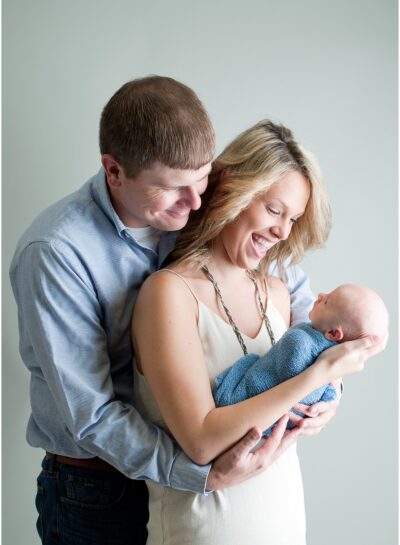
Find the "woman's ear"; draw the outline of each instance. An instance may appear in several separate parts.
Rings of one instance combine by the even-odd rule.
[[[338,327],[330,330],[324,331],[324,336],[329,340],[338,342],[343,339],[344,334],[343,333],[342,329],[340,326]]]

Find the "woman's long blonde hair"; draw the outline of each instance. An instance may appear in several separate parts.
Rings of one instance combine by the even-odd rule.
[[[291,171],[300,172],[309,181],[311,189],[310,197],[304,213],[292,227],[289,237],[273,246],[260,263],[260,271],[266,273],[270,264],[275,260],[282,275],[285,265],[299,263],[307,250],[321,246],[326,240],[329,233],[331,221],[329,202],[319,166],[313,155],[296,142],[291,131],[283,126],[268,120],[264,120],[240,134],[214,161],[207,189],[202,198],[203,203],[199,210],[191,214],[189,222],[182,232],[172,255],[172,259],[199,266],[206,264],[214,242],[225,226],[234,221],[253,199],[268,191],[274,183]]]

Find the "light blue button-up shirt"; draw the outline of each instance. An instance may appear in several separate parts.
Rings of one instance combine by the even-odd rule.
[[[158,254],[135,241],[113,209],[106,186],[105,173],[101,168],[81,189],[45,210],[33,223],[20,239],[10,269],[10,277],[18,308],[21,356],[31,375],[30,395],[32,412],[27,427],[27,440],[30,445],[55,453],[80,458],[99,456],[133,479],[151,479],[166,486],[203,493],[210,466],[198,466],[191,462],[167,433],[143,419],[134,407],[133,388],[132,351],[130,329],[133,306],[140,287],[147,276],[157,270],[174,245],[177,232],[164,233],[161,237]],[[301,270],[288,270],[289,287],[292,293],[292,315],[295,322],[303,320],[313,299],[307,278]]]

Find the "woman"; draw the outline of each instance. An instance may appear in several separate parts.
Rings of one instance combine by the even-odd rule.
[[[330,224],[329,206],[319,170],[313,157],[296,143],[290,131],[267,120],[241,134],[215,161],[201,209],[196,213],[180,237],[175,254],[176,261],[166,270],[158,272],[146,281],[137,301],[133,321],[133,337],[137,359],[135,385],[137,402],[144,415],[168,429],[189,457],[199,464],[206,464],[234,444],[253,426],[266,429],[285,414],[310,391],[362,367],[361,357],[320,358],[303,373],[262,394],[232,406],[215,408],[211,387],[213,379],[225,368],[248,351],[262,355],[284,332],[290,323],[290,304],[288,291],[282,281],[266,275],[270,263],[276,259],[280,271],[289,258],[292,263],[299,262],[306,250],[321,245],[326,239]],[[247,543],[300,545],[305,543],[305,521],[302,483],[296,448],[294,444],[262,474],[235,487],[205,496],[163,488],[153,482],[148,483],[150,498],[149,544],[240,545]]]

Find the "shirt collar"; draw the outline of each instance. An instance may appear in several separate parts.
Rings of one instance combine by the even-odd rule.
[[[126,229],[126,227],[121,220],[113,207],[108,190],[107,185],[106,178],[106,174],[102,166],[98,173],[94,177],[93,184],[92,186],[95,200],[102,210],[107,216],[114,224],[119,234],[123,233]]]

